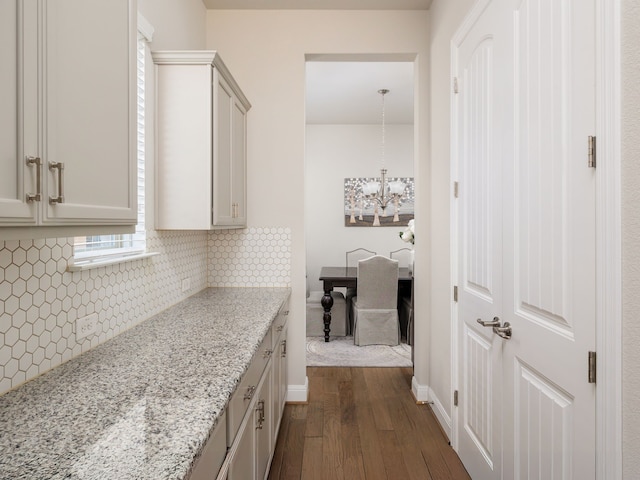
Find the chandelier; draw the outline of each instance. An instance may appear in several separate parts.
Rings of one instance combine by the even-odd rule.
[[[393,222],[399,222],[398,210],[400,199],[404,193],[406,187],[404,183],[399,180],[387,182],[387,170],[385,167],[385,95],[390,91],[387,89],[381,89],[377,91],[381,95],[382,101],[382,119],[381,123],[382,127],[381,154],[381,173],[379,181],[375,180],[367,183],[363,186],[363,193],[366,199],[370,201],[374,204],[374,217],[373,226],[380,226],[379,214],[379,210],[382,210],[382,216],[386,217],[387,213],[386,209],[390,202],[393,202],[395,208]]]

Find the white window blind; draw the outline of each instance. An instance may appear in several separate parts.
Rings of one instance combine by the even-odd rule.
[[[109,257],[127,256],[144,252],[146,247],[145,212],[145,76],[146,38],[139,34],[137,46],[137,192],[138,216],[135,234],[119,234],[76,237],[74,241],[74,263],[99,260]]]

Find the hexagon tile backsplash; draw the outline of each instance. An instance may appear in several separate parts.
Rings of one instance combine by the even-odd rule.
[[[285,228],[251,228],[218,232],[147,232],[147,249],[160,255],[74,273],[65,271],[73,254],[73,238],[56,238],[0,242],[0,394],[82,353],[208,286],[290,286],[290,230]],[[74,329],[76,319],[95,313],[98,319],[96,332],[77,341]],[[182,293],[182,280],[190,278],[191,289]]]

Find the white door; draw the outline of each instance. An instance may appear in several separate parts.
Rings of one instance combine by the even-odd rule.
[[[459,371],[460,409],[457,426],[460,455],[473,478],[535,479],[587,479],[595,477],[595,386],[587,381],[588,354],[595,346],[595,172],[587,165],[587,139],[595,130],[595,95],[594,0],[490,0],[486,9],[467,27],[469,31],[455,51],[459,91],[455,115],[459,125],[456,140],[460,182],[459,217]],[[512,339],[502,339],[490,329],[472,323],[475,316],[489,322],[494,316],[511,325]],[[487,272],[478,283],[472,275],[479,270]]]
[[[477,320],[488,322],[502,315],[503,295],[503,252],[502,198],[504,187],[501,176],[502,166],[503,130],[505,110],[501,108],[505,87],[504,65],[509,63],[511,46],[507,11],[504,0],[489,1],[484,13],[473,22],[456,52],[457,66],[455,107],[457,124],[455,131],[459,189],[458,208],[458,331],[459,373],[458,452],[473,479],[499,479],[501,472],[502,378],[501,371],[502,359],[501,340],[494,335],[491,328],[482,327]]]

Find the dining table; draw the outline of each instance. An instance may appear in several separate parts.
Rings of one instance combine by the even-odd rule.
[[[323,288],[324,294],[321,300],[321,304],[323,308],[324,336],[325,343],[330,341],[331,315],[331,309],[333,305],[333,300],[331,293],[335,287],[357,288],[357,267],[346,267],[326,266],[321,268],[319,280],[323,282]],[[400,290],[406,288],[411,291],[413,276],[412,272],[408,268],[400,267],[398,274],[398,285]]]

